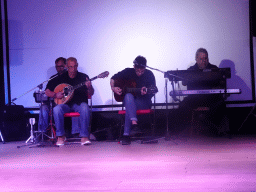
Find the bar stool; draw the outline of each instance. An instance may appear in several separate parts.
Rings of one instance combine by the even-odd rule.
[[[208,107],[199,107],[197,108],[192,110],[191,128],[190,129],[190,137],[192,137],[193,133],[199,134],[198,133],[199,129],[203,128],[200,125],[200,119],[196,118],[196,114],[202,115],[202,114],[207,112],[211,109]]]
[[[141,110],[137,110],[136,113],[138,115],[149,115],[150,120],[151,132],[151,136],[154,136],[155,126],[155,110],[153,109],[145,109]],[[121,117],[121,124],[119,136],[119,142],[120,142],[122,134],[122,132],[124,128],[124,122],[126,111],[127,110],[119,110],[118,113]],[[131,138],[138,139],[142,137],[136,138],[138,137],[133,137]]]
[[[80,113],[76,112],[68,112],[70,113],[65,113],[64,116],[65,117],[73,118],[81,116],[80,115]],[[79,138],[75,138],[77,137],[73,138],[67,138],[66,141],[68,143],[80,143],[78,139],[81,139]]]
[[[64,117],[79,117],[80,115],[80,113],[76,112],[72,112],[68,113],[66,113],[65,112]]]

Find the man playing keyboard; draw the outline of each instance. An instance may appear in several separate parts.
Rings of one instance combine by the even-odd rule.
[[[183,122],[191,122],[192,114],[192,110],[201,107],[205,107],[209,109],[208,115],[204,118],[209,126],[209,131],[219,134],[224,134],[229,131],[227,126],[222,126],[223,119],[226,115],[226,106],[224,100],[223,94],[202,94],[196,95],[190,95],[184,98],[184,100],[180,102],[179,109],[176,114],[177,118],[173,119],[180,119],[178,116],[182,116]],[[182,82],[185,87],[186,85],[188,90],[194,90],[215,89],[225,89],[226,80],[215,80],[213,79],[209,80],[191,81],[187,80]],[[209,63],[208,53],[206,49],[200,47],[196,52],[195,58],[196,62],[193,66],[189,67],[188,70],[194,70],[202,71],[206,70],[217,69],[219,68],[217,66]]]

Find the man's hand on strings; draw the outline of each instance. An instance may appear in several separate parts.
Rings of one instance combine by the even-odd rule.
[[[113,86],[112,91],[118,95],[121,95],[122,93],[122,89],[119,87],[114,87]]]
[[[141,95],[143,95],[147,94],[147,88],[146,87],[142,87],[141,90]]]

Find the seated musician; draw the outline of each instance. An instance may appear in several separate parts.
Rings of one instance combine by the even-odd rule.
[[[134,130],[138,130],[137,126],[138,122],[136,114],[136,110],[141,109],[150,109],[152,105],[151,99],[153,96],[153,94],[150,94],[146,88],[154,87],[157,91],[155,78],[153,73],[149,70],[145,69],[147,61],[143,56],[137,56],[133,62],[135,67],[131,68],[127,68],[119,72],[112,77],[110,83],[112,91],[114,92],[115,98],[118,101],[123,101],[124,106],[126,110],[125,119],[124,133],[123,134],[122,145],[128,145],[131,143],[130,138],[130,133],[131,129]],[[136,94],[133,94],[124,89],[126,86],[130,88],[136,88],[140,91]],[[120,96],[120,98],[117,97]]]
[[[184,114],[188,122],[191,121],[192,114],[192,110],[198,107],[205,107],[209,108],[209,115],[205,118],[207,118],[207,122],[211,125],[210,128],[218,130],[210,130],[220,134],[225,134],[228,130],[228,126],[221,126],[220,124],[225,115],[226,107],[224,100],[224,95],[220,94],[208,94],[204,95],[190,95],[185,98],[180,104],[180,109],[182,110],[181,114]],[[187,85],[187,89],[190,90],[215,89],[224,89],[226,82],[221,80],[211,80],[191,81],[187,80],[182,82],[183,85]],[[188,68],[188,70],[202,70],[206,70],[217,69],[217,66],[209,63],[208,53],[206,49],[202,48],[199,48],[196,53],[195,60],[196,60],[196,64]]]
[[[39,116],[38,127],[39,131],[44,132],[48,131],[47,130],[48,125],[49,109],[49,102],[45,101],[47,102],[42,103],[42,105],[40,107]],[[60,57],[55,60],[55,67],[57,72],[58,73],[50,77],[51,80],[53,77],[61,75],[65,72],[66,72],[66,59],[62,57]],[[52,80],[48,81],[50,82]]]
[[[55,101],[58,105],[53,108],[53,113],[55,122],[56,130],[56,135],[58,138],[56,145],[61,146],[59,145],[64,145],[65,139],[66,139],[65,135],[64,124],[64,114],[70,112],[80,112],[79,121],[80,129],[81,145],[87,145],[91,143],[89,139],[89,124],[90,116],[88,102],[88,94],[93,95],[94,90],[89,79],[89,76],[83,73],[77,71],[78,66],[77,59],[73,57],[67,58],[67,67],[68,71],[62,75],[48,83],[45,93],[49,97],[55,98]],[[84,82],[86,84],[74,90],[73,94],[66,97],[64,97],[64,91],[63,93],[64,86],[68,84],[68,85],[75,86]]]

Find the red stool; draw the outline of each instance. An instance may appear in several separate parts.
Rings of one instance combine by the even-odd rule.
[[[141,110],[137,110],[136,113],[138,115],[153,114],[154,114],[154,110],[152,109],[145,109]],[[118,114],[123,115],[127,114],[126,113],[126,111],[125,110],[122,110],[118,111]]]
[[[66,113],[65,112],[64,117],[78,117],[81,115],[77,112],[71,112],[70,113]]]
[[[69,112],[71,113],[66,113],[65,112],[64,117],[72,117],[70,118],[75,117],[79,117],[80,115],[80,113],[76,112]],[[66,142],[67,141],[69,143],[81,143],[79,142],[74,140],[80,139],[78,138],[67,138]]]
[[[138,115],[150,115],[151,133],[153,137],[154,134],[155,122],[155,118],[154,114],[155,114],[153,109],[144,109],[142,110],[137,110],[136,113]],[[123,116],[125,116],[126,112],[125,110],[122,110],[118,111],[118,114],[122,116],[121,119],[121,126],[119,136],[119,142],[122,134],[122,131],[124,126],[124,122],[123,118],[124,120]]]
[[[66,113],[65,112],[64,117],[79,117],[80,115],[80,113],[76,112],[72,112],[68,113]],[[89,93],[88,96],[88,103],[90,110],[90,114],[92,111],[92,97]],[[91,123],[92,115],[90,115],[89,131],[90,133],[91,129]]]
[[[77,112],[71,112],[70,113],[66,113],[65,112],[64,117],[78,117],[81,115]],[[88,104],[91,110],[92,110],[92,97],[89,93],[88,95]]]

